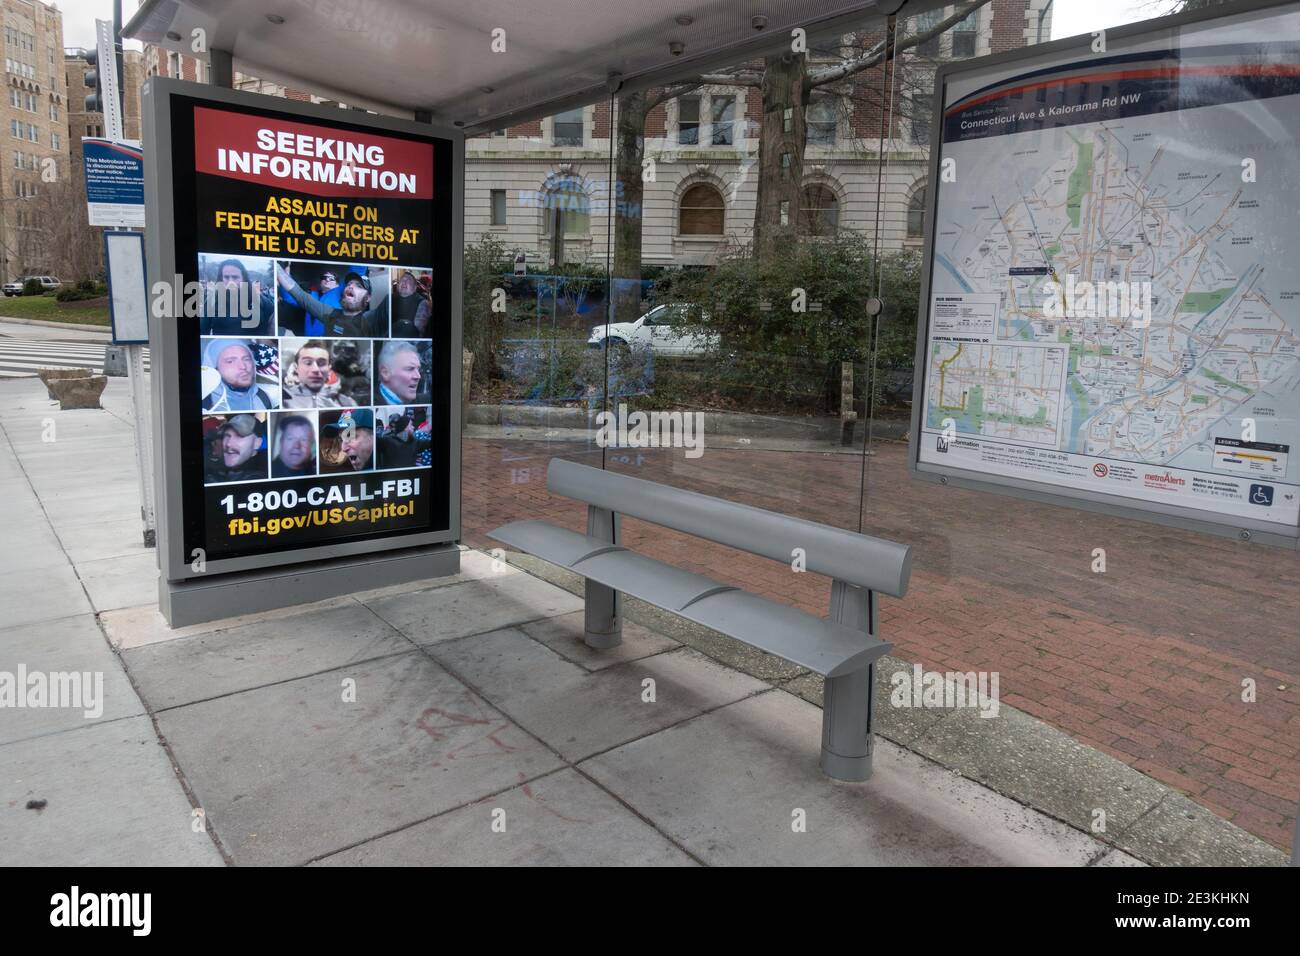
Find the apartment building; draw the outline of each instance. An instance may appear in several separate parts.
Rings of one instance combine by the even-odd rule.
[[[181,54],[150,44],[145,44],[142,56],[144,67],[139,83],[149,76],[162,76],[202,83],[210,82],[210,69],[206,60],[198,57]],[[236,71],[233,80],[233,88],[239,91],[286,98],[302,102],[320,103],[334,103],[325,98]]]
[[[3,17],[6,94],[0,102],[0,128],[7,132],[7,148],[0,160],[0,281],[50,270],[50,243],[41,209],[43,189],[70,176],[68,97],[64,63],[62,14],[55,6],[35,0],[0,0],[0,13]]]
[[[143,72],[141,83],[147,76],[162,76],[202,83],[209,82],[209,67],[206,59],[179,53],[151,44],[145,44],[142,52]]]

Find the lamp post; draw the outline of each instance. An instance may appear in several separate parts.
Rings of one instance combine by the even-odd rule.
[[[1042,43],[1043,39],[1042,35],[1044,23],[1052,7],[1054,0],[1049,0],[1039,12],[1036,35],[1036,43]]]

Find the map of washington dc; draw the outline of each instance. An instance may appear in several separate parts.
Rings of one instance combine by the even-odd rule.
[[[1189,487],[1187,478],[1112,469],[1116,463],[1176,468],[1290,485],[1284,492],[1295,503],[1296,467],[1288,460],[1300,420],[1300,215],[1291,157],[1267,146],[1268,130],[1300,126],[1300,95],[1294,76],[1271,81],[1261,98],[1259,67],[1247,74],[1257,98],[1247,100],[1221,55],[1201,65],[1184,53],[1174,64],[1155,54],[1120,57],[1089,75],[1004,83],[981,95],[969,96],[945,112],[943,159],[949,161],[954,183],[940,182],[936,210],[923,426],[925,430],[1096,459],[1082,474],[1089,480],[1131,475],[1137,488]],[[1012,474],[1029,459],[984,455],[992,469]],[[1201,484],[1204,496],[1229,498],[1229,482],[1216,490]]]

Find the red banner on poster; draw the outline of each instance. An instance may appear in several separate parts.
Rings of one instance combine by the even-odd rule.
[[[433,199],[433,148],[428,144],[374,134],[199,107],[195,109],[195,164],[198,172],[321,196],[414,199]]]

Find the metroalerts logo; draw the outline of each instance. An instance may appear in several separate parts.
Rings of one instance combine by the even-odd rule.
[[[1146,487],[1157,488],[1174,488],[1186,485],[1186,480],[1180,477],[1175,476],[1167,471],[1162,474],[1150,473],[1145,473],[1144,476]]]
[[[1272,486],[1257,484],[1252,484],[1249,489],[1248,500],[1251,504],[1262,506],[1271,506],[1273,503],[1274,490]]]

